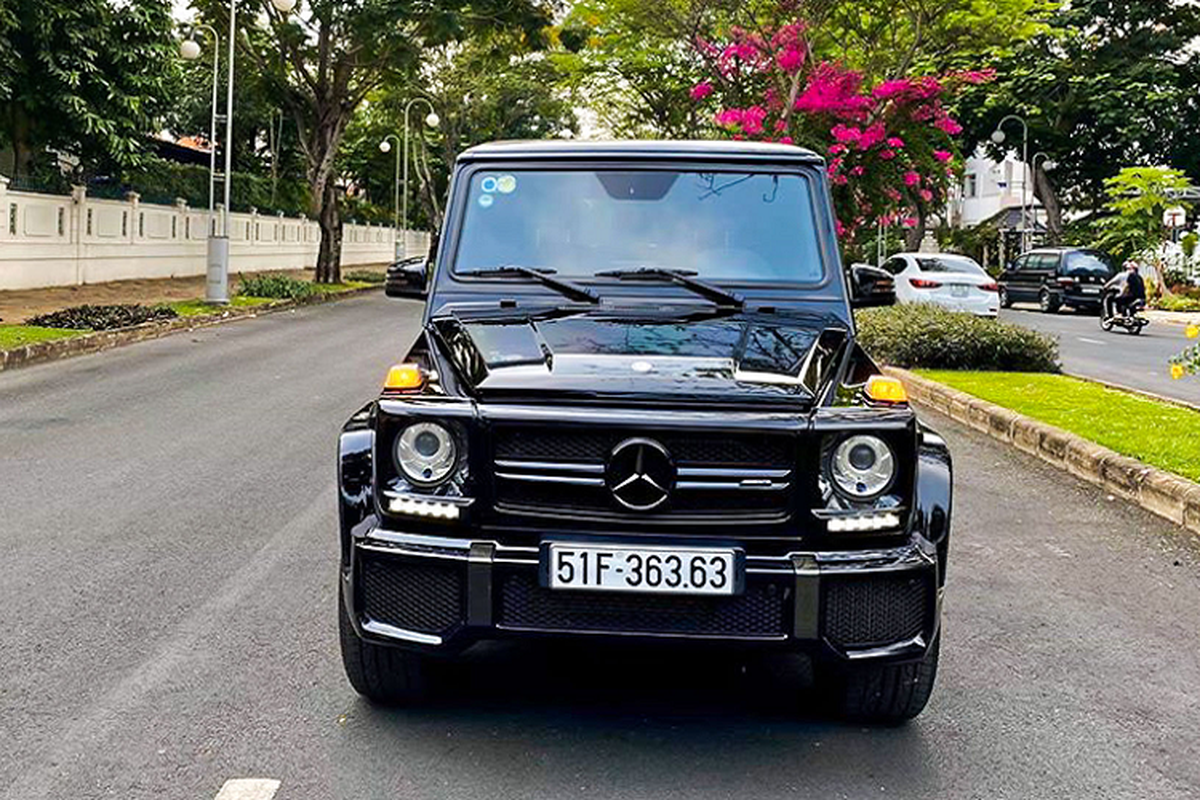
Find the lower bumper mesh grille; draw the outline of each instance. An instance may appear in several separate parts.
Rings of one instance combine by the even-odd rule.
[[[533,575],[511,574],[501,578],[497,618],[499,627],[513,629],[640,633],[774,638],[786,635],[791,589],[785,585],[754,583],[748,585],[743,595],[731,597],[692,597],[553,591],[540,587]]]
[[[465,573],[459,566],[410,561],[393,558],[368,558],[364,559],[361,578],[363,614],[369,619],[403,629],[442,636],[463,623],[465,605]]]
[[[911,638],[919,634],[924,627],[932,588],[927,574],[915,577],[900,574],[831,579],[824,587],[824,620],[826,637],[838,645],[849,648],[859,648],[884,645]]]

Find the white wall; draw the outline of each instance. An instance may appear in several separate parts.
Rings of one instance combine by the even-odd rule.
[[[90,199],[80,188],[70,197],[7,190],[7,180],[0,176],[0,290],[84,284],[116,280],[201,275],[205,273],[209,219],[208,209],[142,204],[134,194],[126,201]],[[230,227],[231,272],[308,268],[315,266],[320,236],[318,224],[312,221],[274,216],[232,213]],[[389,262],[395,257],[396,233],[390,226],[344,225],[342,267]],[[423,252],[428,246],[428,233],[409,231],[404,243],[409,253]]]
[[[1009,157],[1000,163],[990,160],[980,151],[965,161],[962,182],[955,193],[952,202],[952,218],[957,226],[970,227],[995,215],[1005,208],[1021,206],[1022,188],[1024,184],[1026,173],[1019,159]],[[1033,195],[1031,179],[1026,199],[1031,205],[1038,205]]]

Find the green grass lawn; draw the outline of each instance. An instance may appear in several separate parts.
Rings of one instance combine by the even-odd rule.
[[[915,370],[918,374],[1075,434],[1122,454],[1196,481],[1200,481],[1200,412],[1152,400],[1094,383],[1056,374],[927,370]]]
[[[13,349],[34,343],[71,337],[90,332],[85,330],[51,328],[21,325],[0,325],[0,350]]]
[[[312,285],[315,290],[322,293],[338,293],[378,285],[377,283],[357,281],[343,281],[342,283],[334,284],[325,284],[313,283]]]
[[[208,303],[200,299],[175,302],[167,304],[183,317],[219,314],[225,306]],[[266,305],[277,301],[266,298],[262,298],[242,296],[233,296],[228,306],[237,308]]]

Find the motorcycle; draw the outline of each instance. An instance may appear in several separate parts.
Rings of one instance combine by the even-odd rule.
[[[1149,324],[1149,320],[1139,314],[1145,308],[1145,302],[1141,300],[1136,300],[1129,304],[1124,314],[1117,313],[1115,299],[1115,292],[1108,291],[1102,300],[1099,319],[1100,327],[1105,331],[1110,331],[1116,326],[1120,326],[1133,335],[1140,334],[1141,330]]]

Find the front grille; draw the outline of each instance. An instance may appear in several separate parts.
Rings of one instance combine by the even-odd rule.
[[[541,587],[532,575],[515,573],[504,576],[500,582],[497,625],[506,629],[694,635],[699,636],[731,636],[757,638],[778,638],[786,635],[791,590],[786,584],[749,583],[743,595],[728,597],[700,597],[624,594],[605,592],[554,591]]]
[[[460,566],[365,555],[361,572],[362,613],[369,619],[406,630],[443,636],[463,623],[465,604],[465,574]]]
[[[514,427],[496,429],[494,445],[497,508],[510,513],[556,512],[605,518],[633,517],[641,521],[682,521],[690,517],[745,519],[774,522],[784,519],[790,505],[796,461],[794,439],[787,435],[615,430],[581,430]],[[669,453],[677,471],[676,482],[667,502],[649,512],[630,511],[615,501],[606,481],[606,466],[614,448],[624,440],[642,436],[660,443]]]
[[[912,638],[922,631],[926,619],[931,589],[929,576],[885,575],[832,578],[824,582],[824,621],[826,638],[845,648],[859,648],[885,645]]]

